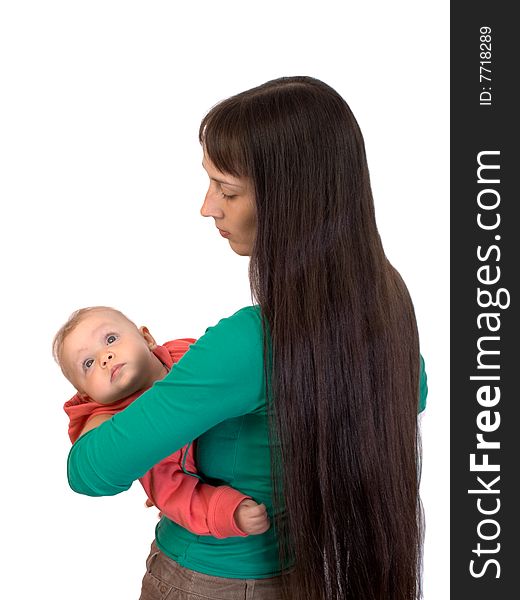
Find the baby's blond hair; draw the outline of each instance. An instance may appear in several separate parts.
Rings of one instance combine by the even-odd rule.
[[[136,325],[125,315],[120,311],[111,307],[105,306],[93,306],[79,309],[73,312],[65,323],[58,331],[53,339],[52,348],[53,357],[61,369],[66,378],[70,380],[70,376],[67,372],[63,363],[63,348],[64,342],[67,337],[78,325],[85,317],[94,312],[101,311],[109,311],[117,314],[125,319],[134,326]]]

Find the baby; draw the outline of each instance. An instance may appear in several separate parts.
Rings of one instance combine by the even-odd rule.
[[[109,307],[91,307],[77,310],[56,334],[53,344],[53,353],[65,376],[78,392],[63,406],[69,417],[69,436],[73,444],[80,437],[126,407],[156,381],[163,378],[188,349],[195,339],[180,339],[158,346],[146,326],[139,328],[122,313]],[[207,484],[197,475],[194,459],[194,441],[157,464],[140,479],[148,498],[147,504],[157,506],[163,515],[197,535],[210,535],[218,538],[263,534],[270,526],[265,507],[229,486],[214,486]]]

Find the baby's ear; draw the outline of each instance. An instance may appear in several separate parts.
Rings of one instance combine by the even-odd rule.
[[[157,344],[155,340],[151,334],[146,326],[140,326],[139,331],[143,337],[151,350],[155,349],[157,346]]]

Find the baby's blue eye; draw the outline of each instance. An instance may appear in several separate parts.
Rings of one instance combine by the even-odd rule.
[[[89,369],[92,365],[94,362],[94,360],[92,359],[88,359],[84,361],[83,365],[84,369]]]
[[[115,342],[117,338],[115,335],[111,334],[112,335],[107,336],[106,342],[108,343],[106,344],[111,344]]]

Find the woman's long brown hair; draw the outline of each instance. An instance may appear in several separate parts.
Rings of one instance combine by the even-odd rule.
[[[256,199],[257,233],[250,264],[251,288],[264,316],[266,380],[270,404],[274,501],[282,564],[291,571],[287,578],[287,597],[296,600],[414,600],[421,596],[421,558],[423,523],[419,494],[420,448],[417,420],[419,380],[419,344],[414,309],[405,284],[386,257],[377,229],[363,139],[358,125],[346,102],[328,85],[306,76],[277,79],[221,102],[210,111],[201,124],[200,139],[208,156],[220,171],[252,179]]]

